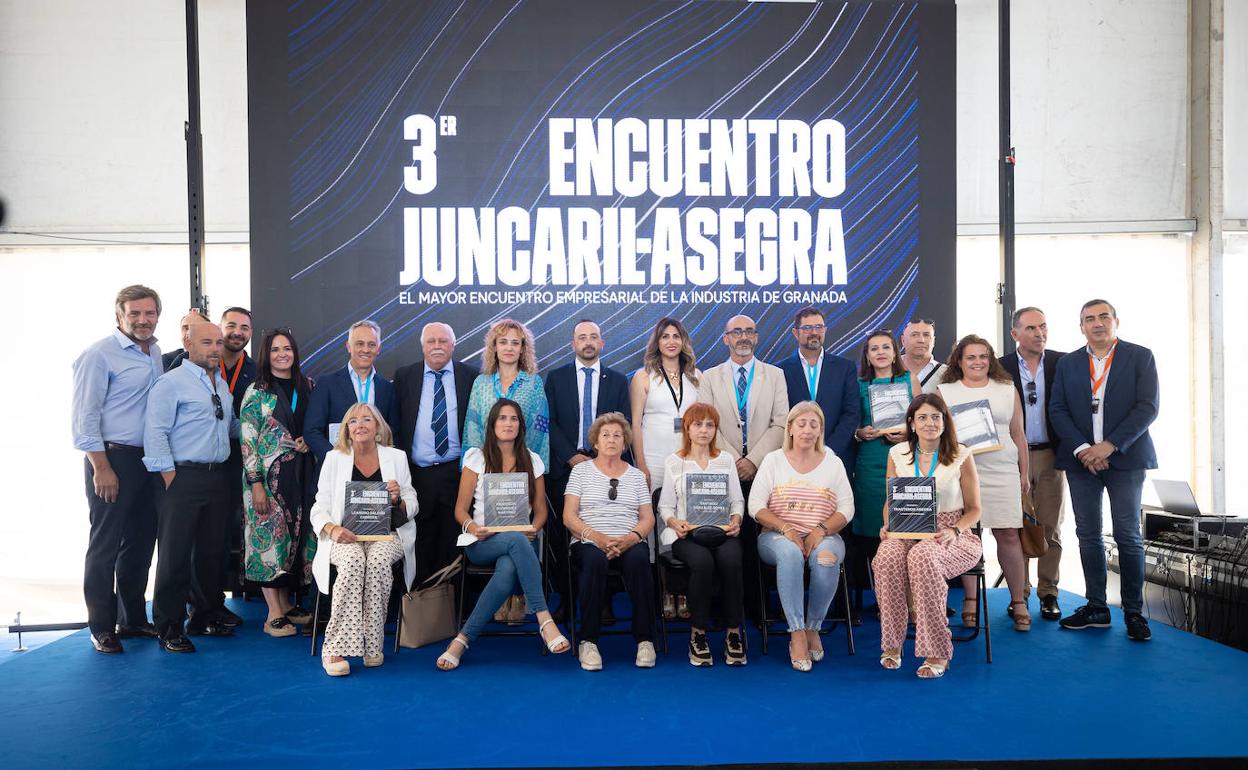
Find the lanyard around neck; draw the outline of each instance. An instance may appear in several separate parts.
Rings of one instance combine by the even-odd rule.
[[[351,373],[358,385],[358,392],[361,402],[368,403],[371,392],[371,386],[376,372],[370,371],[368,377],[361,379],[352,368]]]
[[[737,388],[734,381],[734,392],[736,396],[737,405],[739,410],[744,410],[748,403],[748,399],[754,377],[756,367],[755,363],[751,363],[748,377],[746,382],[746,386],[743,393]]]
[[[818,359],[814,365],[807,365],[803,359],[803,365],[806,369],[806,373],[811,401],[816,400],[817,385],[820,361]]]
[[[920,477],[929,476],[933,476],[938,463],[939,455],[938,451],[934,452],[930,466],[926,474],[922,473],[919,463],[918,456],[918,451],[916,447],[914,455],[914,459],[915,475]]]
[[[668,389],[676,408],[679,410],[683,402],[683,386],[684,380],[683,371],[678,370],[679,388],[679,393],[671,384],[671,379],[660,362],[660,368],[664,374],[663,379]]]
[[[234,394],[236,384],[240,376],[245,360],[245,356],[240,356],[238,363],[235,365],[232,377],[227,372],[223,357],[219,362],[220,369],[223,379],[228,379],[228,387],[231,394]]]
[[[1105,359],[1104,368],[1100,377],[1096,377],[1093,356],[1090,347],[1088,361],[1092,392],[1093,396],[1100,390],[1106,379],[1112,365],[1113,359],[1116,353],[1116,344]]]

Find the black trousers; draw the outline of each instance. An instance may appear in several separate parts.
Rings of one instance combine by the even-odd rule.
[[[551,474],[546,477],[547,491],[550,498],[550,506],[545,527],[546,541],[550,546],[548,553],[549,562],[547,572],[553,593],[557,593],[561,596],[560,608],[568,608],[566,601],[571,594],[571,587],[568,582],[568,555],[567,548],[569,537],[562,518],[563,504],[568,476],[556,477]]]
[[[689,568],[687,596],[690,612],[690,622],[693,627],[705,630],[709,628],[716,575],[719,580],[723,621],[726,628],[739,628],[742,622],[743,608],[742,547],[740,536],[729,538],[717,548],[708,548],[693,542],[687,537],[676,540],[672,547],[672,554]]]
[[[159,523],[158,534],[159,549],[153,607],[153,620],[163,638],[183,634],[183,624],[186,619],[186,603],[194,579],[202,590],[191,613],[190,624],[202,626],[209,621],[216,604],[202,604],[203,597],[219,596],[225,579],[223,555],[230,502],[227,465],[210,470],[178,467],[173,484],[161,494],[158,506]]]
[[[229,496],[229,512],[223,532],[220,552],[222,578],[214,590],[205,589],[198,577],[198,571],[193,571],[189,601],[194,607],[217,608],[224,607],[225,591],[231,575],[235,578],[234,586],[238,585],[238,577],[241,572],[241,556],[244,519],[242,490],[243,468],[240,443],[231,439],[231,452],[227,465],[226,473]]]
[[[654,615],[654,589],[648,545],[640,542],[610,561],[603,551],[593,544],[575,543],[571,547],[571,559],[579,571],[578,588],[581,622],[580,636],[584,641],[596,642],[600,635],[602,606],[607,597],[608,570],[611,565],[619,568],[632,605],[632,633],[636,642],[653,641]]]
[[[455,460],[438,465],[421,468],[410,464],[412,482],[417,496],[418,512],[415,518],[416,526],[415,554],[416,558],[415,580],[418,585],[431,575],[451,563],[456,558],[458,550],[455,544],[461,528],[455,520],[454,514],[460,477],[459,461]]]
[[[90,529],[84,567],[84,593],[90,631],[94,633],[113,632],[118,624],[135,625],[147,622],[145,594],[157,531],[156,494],[157,477],[145,469],[142,448],[114,446],[105,450],[106,457],[118,478],[119,488],[117,500],[109,504],[95,494],[93,469],[89,461],[84,459],[86,496],[88,501]]]

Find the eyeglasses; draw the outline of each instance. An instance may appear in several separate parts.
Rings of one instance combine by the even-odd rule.
[[[753,336],[757,336],[757,330],[754,328],[735,328],[726,331],[725,334],[732,337]]]
[[[217,393],[213,393],[211,397],[212,402],[215,408],[215,416],[217,420],[224,420],[224,414],[222,401],[220,397]]]
[[[828,327],[824,324],[807,324],[796,327],[798,331],[805,333],[823,333]]]
[[[1027,396],[1027,403],[1033,406],[1037,403],[1038,399],[1036,382],[1032,381],[1026,384]]]
[[[610,488],[608,492],[608,499],[612,501],[616,500],[618,496],[619,479],[615,478],[609,479],[610,484]]]

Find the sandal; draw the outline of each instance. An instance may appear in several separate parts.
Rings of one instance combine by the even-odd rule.
[[[295,624],[300,625],[306,624],[310,622],[312,618],[311,613],[306,609],[300,606],[296,605],[285,613],[285,617]]]
[[[818,648],[812,647],[810,638],[807,639],[808,651],[809,656],[812,662],[819,662],[823,660],[825,655],[821,640],[818,637],[817,631],[815,634],[815,642],[820,645]]]
[[[899,649],[891,651],[883,651],[880,657],[880,663],[883,668],[889,670],[898,670],[901,666],[901,652]]]
[[[687,601],[687,597],[683,595],[678,595],[676,598],[676,611],[677,617],[683,620],[687,620],[690,619],[691,615]]]
[[[450,645],[448,645],[448,649],[437,658],[436,663],[438,669],[444,671],[451,671],[457,668],[460,664],[460,655],[456,655],[450,652]],[[469,647],[469,642],[460,634],[453,639],[451,644],[458,642],[462,645],[461,656]]]
[[[675,596],[670,593],[665,593],[663,597],[662,615],[665,620],[673,620],[676,616]]]
[[[521,625],[525,622],[526,610],[525,598],[518,596],[512,596],[511,601],[510,610],[507,615],[506,622],[508,626],[517,626]]]
[[[493,618],[494,622],[504,624],[507,622],[512,600],[512,597],[508,596],[498,610],[494,613]]]
[[[802,672],[811,672],[813,665],[811,658],[803,658],[799,659],[793,657],[792,642],[790,642],[789,652],[790,651],[791,666],[796,670]]]
[[[1026,601],[1019,601],[1011,602],[1010,608],[1018,606],[1022,606],[1022,611],[1015,610],[1013,614],[1013,622],[1015,631],[1026,632],[1030,631],[1031,625],[1031,618]]]
[[[552,639],[547,640],[543,632],[548,625],[554,624],[554,619],[548,619],[539,624],[539,635],[541,635],[549,652],[556,654],[567,652],[570,648],[570,644],[564,635],[559,634]],[[558,630],[556,625],[556,632]]]
[[[264,633],[274,637],[281,637],[292,636],[296,634],[297,630],[290,620],[284,614],[268,620],[267,620],[263,627]]]
[[[937,663],[927,658],[920,666],[917,671],[918,678],[932,679],[942,677],[949,668],[949,661],[947,660],[942,663]]]
[[[978,601],[977,597],[963,599],[963,608],[961,614],[962,625],[965,627],[976,627],[978,624]],[[968,612],[966,608],[969,603],[972,606],[972,610]]]

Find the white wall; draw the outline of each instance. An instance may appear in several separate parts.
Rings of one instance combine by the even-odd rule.
[[[1243,0],[1224,0],[1224,77],[1224,121],[1225,215],[1227,219],[1248,220],[1248,3]],[[1241,229],[1248,229],[1248,222],[1235,223]]]

